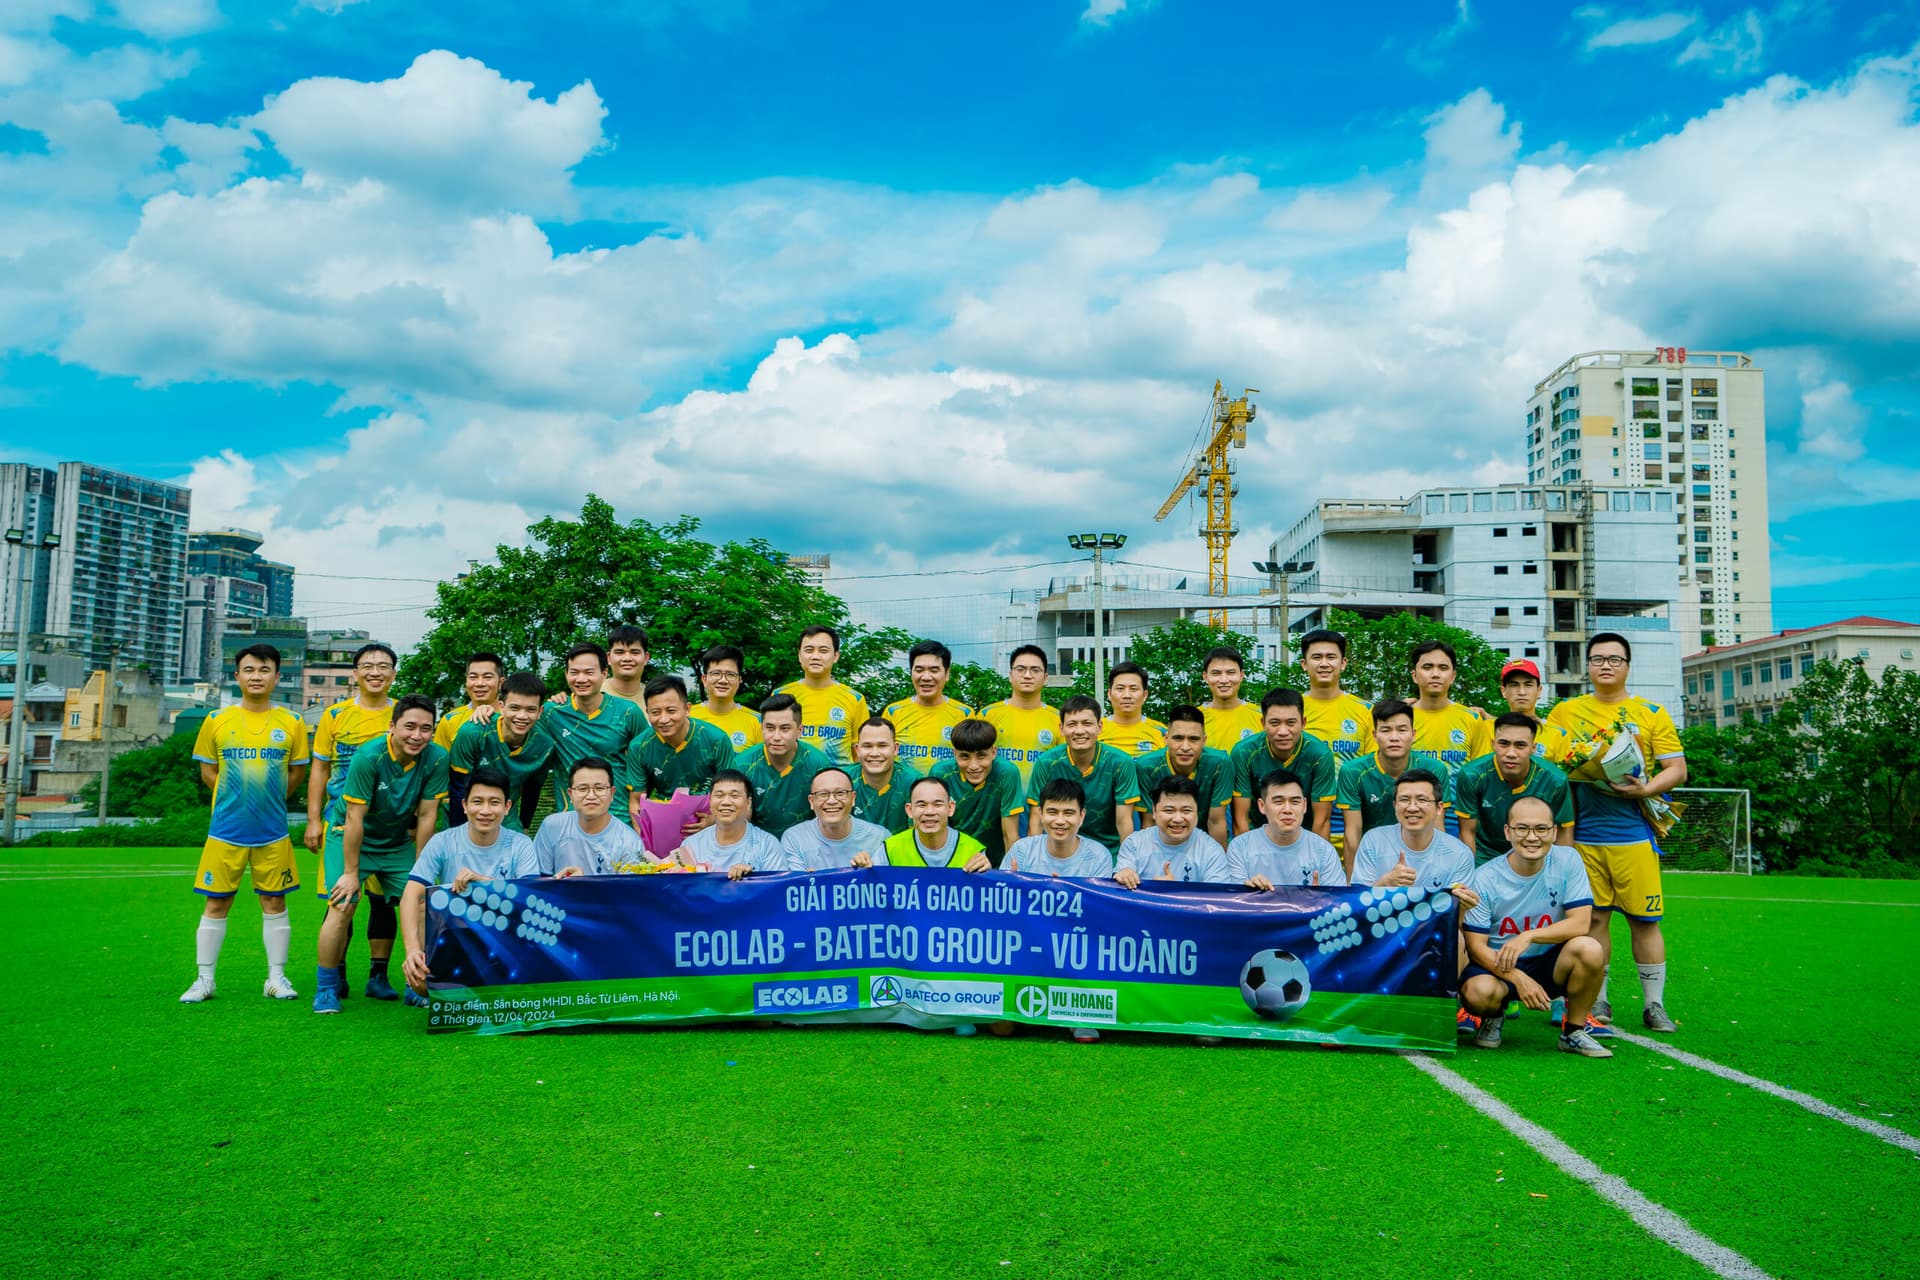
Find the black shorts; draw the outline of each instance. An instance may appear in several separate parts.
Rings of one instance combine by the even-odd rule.
[[[1525,973],[1546,991],[1550,998],[1564,997],[1566,993],[1564,986],[1555,980],[1554,971],[1565,944],[1559,944],[1543,953],[1525,957],[1516,962],[1516,969]],[[1507,988],[1507,999],[1516,998],[1513,985],[1507,978],[1471,961],[1462,973],[1460,979],[1463,989],[1467,979],[1477,975],[1487,975],[1503,983]]]

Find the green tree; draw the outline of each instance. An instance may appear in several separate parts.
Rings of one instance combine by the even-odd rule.
[[[973,662],[963,661],[952,665],[947,688],[948,696],[976,710],[1010,695],[1012,686],[1006,676]],[[867,675],[859,686],[873,713],[878,715],[891,703],[912,697],[914,692],[907,669],[896,663],[879,669]]]
[[[612,626],[629,621],[647,628],[652,645],[651,671],[690,671],[699,652],[716,643],[737,644],[748,657],[742,701],[754,706],[778,684],[798,677],[797,651],[801,629],[815,623],[836,627],[843,641],[837,677],[855,686],[890,662],[910,638],[899,628],[868,629],[852,624],[842,599],[809,583],[785,555],[761,539],[715,545],[698,538],[699,521],[687,516],[658,526],[641,518],[622,523],[609,503],[589,494],[577,519],[546,518],[529,526],[527,547],[498,546],[494,557],[453,582],[442,582],[428,614],[434,626],[402,663],[399,688],[428,694],[444,705],[459,700],[466,655],[480,649],[502,653],[511,669],[540,670],[552,684],[560,684],[560,654],[579,640],[603,638]]]
[[[1369,702],[1386,697],[1412,698],[1417,696],[1409,675],[1408,656],[1415,645],[1428,640],[1443,640],[1454,646],[1458,659],[1458,677],[1452,692],[1453,700],[1494,712],[1504,710],[1506,704],[1499,691],[1499,671],[1507,658],[1475,633],[1412,613],[1398,613],[1371,619],[1337,609],[1330,614],[1330,626],[1348,636],[1349,656],[1342,687]]]
[[[154,746],[129,751],[113,758],[109,791],[109,815],[163,818],[207,808],[212,795],[200,781],[197,764],[192,759],[193,738],[184,734],[170,736]],[[97,811],[99,786],[97,778],[82,786],[77,799],[89,812]]]

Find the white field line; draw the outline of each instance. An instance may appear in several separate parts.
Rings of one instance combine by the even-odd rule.
[[[1920,908],[1920,902],[1891,902],[1868,900],[1818,899],[1774,897],[1752,897],[1737,895],[1722,896],[1685,894],[1681,895],[1667,895],[1671,901],[1700,901],[1777,903],[1807,905],[1839,905]]]
[[[172,878],[191,874],[193,867],[184,867],[176,870],[127,872],[112,876],[84,874],[78,875],[0,875],[0,884],[10,883],[55,881],[64,882],[118,880],[137,878]]]
[[[1806,1093],[1780,1085],[1671,1046],[1663,1041],[1627,1032],[1615,1027],[1615,1036],[1637,1047],[1659,1053],[1689,1066],[1795,1104],[1812,1113],[1849,1126],[1889,1144],[1920,1156],[1920,1137],[1857,1115]]]
[[[1725,1280],[1772,1280],[1769,1274],[1744,1256],[1704,1235],[1671,1210],[1655,1202],[1617,1176],[1609,1174],[1551,1132],[1529,1120],[1449,1068],[1422,1054],[1403,1054],[1406,1061],[1484,1115],[1496,1121],[1564,1173],[1586,1185],[1623,1212],[1650,1235],[1682,1253]]]

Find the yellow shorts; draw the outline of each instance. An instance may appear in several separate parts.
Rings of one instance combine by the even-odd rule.
[[[1662,885],[1658,851],[1649,840],[1624,844],[1574,844],[1585,862],[1592,890],[1594,909],[1618,911],[1635,920],[1658,921],[1663,915]]]
[[[254,891],[263,896],[283,895],[298,888],[297,870],[291,841],[285,838],[273,844],[256,847],[239,846],[215,839],[206,842],[194,879],[195,891],[207,897],[231,897],[237,893],[244,872],[250,867]]]

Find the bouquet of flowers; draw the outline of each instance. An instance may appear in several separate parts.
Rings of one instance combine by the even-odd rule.
[[[1649,775],[1646,758],[1638,739],[1636,728],[1622,710],[1611,724],[1571,744],[1561,764],[1570,780],[1598,785],[1612,791],[1617,783],[1630,779],[1644,781]],[[1638,801],[1641,811],[1658,838],[1664,838],[1681,817],[1685,807],[1662,796],[1640,797]]]

